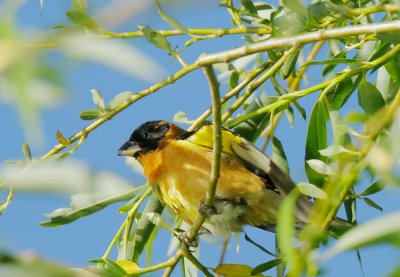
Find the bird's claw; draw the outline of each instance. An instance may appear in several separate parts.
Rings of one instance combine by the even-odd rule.
[[[194,248],[198,247],[198,242],[196,238],[192,239],[189,238],[187,234],[187,232],[183,231],[178,231],[180,232],[176,233],[176,238],[184,245],[188,248],[192,247]]]
[[[205,204],[204,200],[203,198],[200,202],[199,212],[202,214],[207,215],[211,215],[220,214],[221,212],[217,210],[215,206],[209,206]]]

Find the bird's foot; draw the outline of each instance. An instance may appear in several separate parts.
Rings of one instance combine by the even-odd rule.
[[[186,231],[178,230],[175,233],[176,238],[184,245],[185,245],[189,250],[191,246],[192,247],[194,248],[198,247],[198,242],[197,238],[192,239],[188,237],[188,235]]]
[[[200,202],[199,213],[203,214],[204,215],[211,215],[220,214],[221,212],[217,210],[215,206],[208,206],[204,203],[204,199],[203,198]]]

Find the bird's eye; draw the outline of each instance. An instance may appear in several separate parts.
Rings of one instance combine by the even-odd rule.
[[[147,132],[143,132],[142,131],[141,136],[143,139],[147,139],[149,137],[149,133]]]

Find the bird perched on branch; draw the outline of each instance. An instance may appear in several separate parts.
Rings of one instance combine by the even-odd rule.
[[[132,134],[129,139],[118,151],[118,155],[135,157],[143,167],[145,175],[155,193],[161,202],[167,206],[187,223],[192,224],[199,215],[199,206],[205,196],[210,180],[213,134],[212,125],[205,125],[194,131],[190,132],[182,129],[176,125],[165,121],[149,121],[139,126]],[[213,202],[213,207],[204,210],[209,214],[204,224],[203,228],[216,235],[225,235],[231,232],[242,232],[245,225],[249,225],[274,232],[277,218],[277,210],[284,196],[288,194],[295,186],[288,175],[252,144],[227,129],[222,129],[222,148],[220,168],[220,173]],[[307,196],[301,194],[297,200],[295,218],[298,224],[306,223],[312,204]],[[333,223],[340,225],[347,222],[336,218]]]

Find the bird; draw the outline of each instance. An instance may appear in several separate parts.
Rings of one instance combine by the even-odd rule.
[[[210,182],[210,177],[213,143],[213,125],[205,124],[193,131],[187,131],[172,123],[162,120],[146,121],[135,129],[127,141],[117,150],[117,155],[133,157],[142,165],[146,179],[159,200],[183,220],[189,224],[193,223],[202,211],[209,213],[202,227],[205,231],[218,236],[225,236],[231,233],[243,232],[246,226],[251,226],[275,233],[279,205],[283,200],[296,186],[288,175],[260,150],[250,142],[226,128],[222,128],[222,146],[220,166],[220,175],[216,188],[212,209],[204,207],[204,197]],[[297,199],[295,216],[296,226],[301,226],[308,222],[308,218],[313,204],[308,196],[301,194]],[[338,226],[348,225],[347,221],[337,218],[331,223]]]

